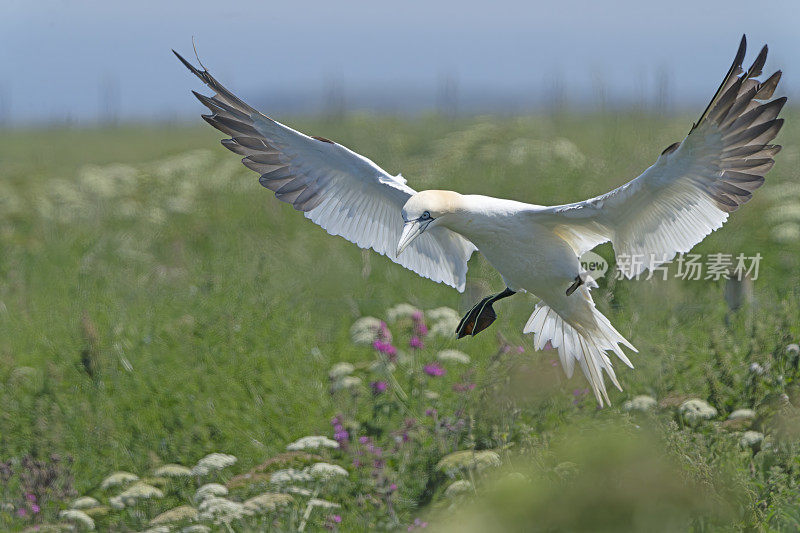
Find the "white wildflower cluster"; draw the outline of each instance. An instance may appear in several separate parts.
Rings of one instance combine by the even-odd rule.
[[[338,465],[321,462],[313,465],[307,468],[306,471],[310,476],[316,479],[326,480],[338,477],[346,477],[349,475],[346,469]]]
[[[229,466],[231,466],[237,462],[237,458],[232,455],[221,453],[211,453],[200,460],[192,469],[192,474],[202,476],[214,471],[220,470]]]
[[[170,533],[170,527],[167,525],[157,525],[155,526],[147,529],[141,532],[142,533]]]
[[[454,498],[463,495],[471,493],[474,491],[472,483],[466,480],[456,480],[449,485],[445,490],[444,495],[449,498]]]
[[[460,320],[460,317],[457,311],[449,307],[444,306],[425,311],[425,317],[427,321],[435,322],[446,319],[451,320]]]
[[[228,495],[228,489],[223,485],[216,483],[209,483],[201,486],[195,493],[194,500],[198,502],[202,501],[209,497],[216,496],[224,496]]]
[[[508,158],[511,163],[517,165],[522,165],[530,159],[541,165],[557,162],[563,163],[573,169],[580,169],[585,165],[586,157],[573,142],[565,138],[556,138],[552,140],[544,140],[524,138],[519,138],[510,143]]]
[[[350,390],[354,391],[358,390],[362,383],[361,377],[353,376],[345,376],[333,382],[331,386],[332,391],[337,392],[335,391]]]
[[[81,189],[86,192],[102,198],[110,198],[135,192],[139,177],[139,170],[130,165],[115,163],[102,166],[89,164],[83,167],[78,171],[78,179]]]
[[[311,476],[306,472],[302,470],[298,470],[291,468],[287,469],[277,470],[271,474],[270,479],[271,483],[279,485],[298,482],[303,482],[311,480]]]
[[[396,365],[387,359],[385,358],[381,358],[374,361],[370,364],[369,371],[373,373],[383,375],[390,374],[395,371]]]
[[[211,528],[205,525],[201,524],[192,524],[194,525],[187,526],[181,529],[179,533],[211,533]]]
[[[186,521],[193,521],[197,519],[198,515],[197,509],[188,505],[182,505],[166,511],[158,515],[150,521],[150,525],[168,524],[170,523]]]
[[[460,130],[452,132],[444,137],[433,142],[434,152],[432,156],[435,168],[457,168],[464,164],[464,154],[478,154],[483,160],[495,158],[497,147],[493,142],[499,133],[499,125],[489,122],[479,122]],[[426,169],[419,169],[424,177]]]
[[[345,362],[340,362],[333,366],[329,372],[329,377],[332,381],[331,390],[335,392],[342,390],[358,389],[362,385],[362,380],[355,376],[350,375],[355,369],[352,364]]]
[[[341,362],[336,364],[330,369],[329,374],[329,378],[332,380],[337,380],[343,378],[352,374],[355,369],[353,365],[347,362]]]
[[[448,307],[439,307],[425,312],[425,317],[428,322],[429,328],[429,335],[435,337],[451,338],[455,336],[455,332],[461,318],[457,311]]]
[[[11,187],[0,186],[0,220],[7,214],[36,212],[43,218],[65,222],[109,217],[133,218],[155,224],[165,224],[170,213],[186,213],[192,210],[199,194],[204,190],[217,190],[222,187],[240,186],[232,177],[243,170],[236,160],[218,158],[211,150],[196,150],[137,166],[116,163],[105,165],[87,165],[79,169],[75,178],[53,179],[31,185],[33,201],[28,202]]]
[[[381,326],[381,321],[376,318],[367,316],[357,319],[350,328],[351,341],[355,344],[370,345],[377,339]]]
[[[122,471],[113,473],[104,479],[101,484],[101,489],[106,490],[115,487],[126,485],[139,480],[138,476],[129,472]]]
[[[800,239],[800,192],[797,187],[786,186],[781,188],[781,196],[773,198],[777,205],[774,206],[767,211],[766,219],[768,223],[772,225],[770,233],[771,238],[775,241],[782,244],[797,243]]]
[[[180,178],[186,175],[195,175],[203,173],[214,162],[215,156],[211,150],[203,149],[196,149],[181,154],[173,155],[152,163],[148,166],[147,170],[155,176],[163,180],[167,180],[171,178]]]
[[[176,464],[169,464],[156,468],[152,474],[159,477],[174,478],[188,477],[192,475],[192,471],[190,468]]]
[[[198,506],[198,519],[211,521],[218,524],[231,522],[253,514],[253,512],[242,503],[226,499],[221,497],[212,496],[203,500]]]
[[[290,444],[285,448],[289,451],[314,450],[325,448],[329,448],[334,449],[339,448],[339,443],[331,439],[324,436],[305,436]]]
[[[244,507],[255,513],[262,513],[272,511],[279,507],[287,506],[293,503],[294,499],[290,494],[266,492],[249,499],[244,502]]]
[[[796,222],[788,221],[776,225],[772,228],[770,233],[773,240],[777,242],[786,244],[800,241],[800,225]]]
[[[335,478],[344,479],[349,478],[349,471],[337,465],[323,462],[318,462],[300,470],[289,468],[266,474],[259,473],[259,482],[268,477],[273,485],[280,485],[280,490],[259,493],[243,501],[229,497],[229,487],[218,483],[201,484],[188,503],[164,510],[147,521],[147,512],[156,505],[142,506],[144,501],[164,498],[164,491],[152,485],[171,487],[170,493],[174,493],[172,483],[178,483],[183,494],[187,476],[190,481],[196,481],[188,467],[175,464],[166,464],[153,470],[154,476],[142,479],[130,472],[113,472],[101,482],[103,490],[119,490],[118,494],[110,493],[105,504],[92,496],[82,496],[71,501],[66,509],[59,512],[60,526],[74,531],[96,529],[95,520],[111,513],[110,524],[118,526],[116,511],[128,510],[125,515],[148,523],[148,532],[168,532],[207,533],[218,530],[224,523],[224,530],[251,528],[253,519],[263,526],[262,515],[278,512],[294,505],[299,497],[311,499],[321,489],[322,485]],[[197,465],[212,469],[224,468],[237,462],[233,455],[213,453],[200,460]],[[316,449],[339,446],[336,442],[321,436],[309,436],[292,443],[300,449]],[[325,500],[315,500],[308,505],[335,508],[339,505]],[[13,513],[17,508],[0,503],[0,511]],[[314,483],[313,487],[301,487],[305,483]]]
[[[449,362],[456,363],[465,364],[469,364],[471,360],[469,356],[463,352],[456,350],[452,349],[443,350],[437,353],[437,358],[438,360],[445,363]]]
[[[479,451],[467,450],[463,450],[449,454],[440,460],[436,465],[436,469],[453,478],[459,472],[472,470],[479,473],[487,469],[501,466],[501,460],[498,454],[491,450],[483,450]]]
[[[341,507],[341,505],[327,500],[317,498],[313,498],[309,500],[307,505],[310,507],[317,507],[325,509],[333,509]]]
[[[59,518],[62,520],[73,523],[81,529],[88,530],[95,530],[95,525],[94,520],[87,514],[84,511],[75,509],[71,509],[67,510],[63,510],[59,512]]]
[[[682,403],[679,408],[679,412],[684,422],[691,426],[695,426],[702,422],[713,418],[717,416],[717,410],[702,399],[689,399]]]
[[[419,309],[412,305],[407,303],[399,303],[387,310],[386,313],[387,323],[393,323],[403,319],[410,318],[416,314],[421,312]]]
[[[109,505],[112,509],[119,510],[123,509],[125,508],[125,504],[122,499],[122,498],[118,496],[114,496],[114,497],[109,498]]]
[[[757,452],[761,445],[764,440],[764,434],[756,431],[745,431],[742,436],[740,440],[740,446],[743,448],[751,448]]]
[[[93,508],[100,506],[100,502],[96,499],[92,497],[85,496],[75,499],[70,505],[71,509],[81,510]]]
[[[423,390],[423,395],[426,399],[434,401],[439,399],[440,395],[437,392],[429,390]]]
[[[657,405],[657,401],[650,396],[644,395],[639,395],[628,401],[623,404],[623,411],[636,411],[645,412],[654,409]]]
[[[746,408],[742,408],[744,409],[739,409],[735,410],[728,416],[728,420],[741,420],[752,419],[756,417],[756,414],[754,410]]]
[[[290,468],[276,471],[271,474],[270,482],[277,485],[286,485],[299,482],[305,482],[313,480],[322,481],[328,481],[337,478],[346,478],[350,475],[347,470],[338,465],[322,462],[318,462],[302,470],[298,470]],[[294,491],[300,495],[302,493],[297,491],[302,490],[292,486],[289,491]]]
[[[134,506],[139,500],[152,499],[159,499],[163,497],[163,492],[159,489],[146,483],[138,482],[129,487],[118,496],[125,506]]]

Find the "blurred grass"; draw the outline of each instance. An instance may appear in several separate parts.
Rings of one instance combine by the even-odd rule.
[[[454,514],[441,530],[454,532],[509,531],[590,531],[605,532],[628,531],[685,531],[688,523],[700,516],[713,517],[723,524],[732,525],[731,502],[720,501],[709,488],[688,479],[648,428],[644,429],[606,421],[586,424],[581,429],[567,428],[550,444],[548,456],[537,454],[539,461],[526,460],[516,464],[514,474],[497,477],[477,504],[465,508],[463,513]],[[586,441],[587,430],[593,435],[591,446]]]
[[[207,127],[138,127],[98,130],[0,131],[0,458],[32,452],[71,454],[78,491],[89,490],[110,470],[141,471],[152,465],[154,455],[164,461],[191,464],[207,452],[234,453],[244,464],[256,464],[297,437],[324,431],[334,411],[326,387],[326,372],[335,361],[369,360],[370,349],[352,347],[347,332],[353,320],[362,315],[380,316],[393,303],[406,301],[425,309],[446,305],[462,310],[502,282],[479,255],[472,258],[466,296],[418,277],[373,253],[366,254],[341,238],[333,238],[277,200],[218,143],[219,136]],[[626,391],[610,393],[615,405],[640,392],[660,397],[694,395],[714,399],[718,408],[731,410],[748,401],[741,392],[749,363],[765,363],[800,336],[800,241],[791,231],[800,229],[799,122],[791,111],[778,141],[785,146],[763,189],[721,229],[695,249],[700,253],[763,254],[752,306],[737,314],[728,313],[721,281],[603,281],[595,296],[603,312],[641,351],[633,359],[636,369],[617,372]],[[446,188],[543,204],[556,204],[588,198],[626,182],[651,164],[664,147],[683,137],[694,117],[665,117],[623,113],[585,116],[477,117],[449,121],[431,116],[408,119],[354,115],[337,122],[306,119],[287,122],[308,133],[329,137],[367,156],[392,173],[402,172],[414,188]],[[437,341],[467,351],[478,366],[478,380],[495,380],[488,358],[496,350],[495,332],[522,343],[521,330],[536,300],[523,295],[502,303],[494,330],[468,341]],[[531,412],[524,416],[533,427],[551,432],[579,423],[565,401],[547,405],[531,390]],[[555,396],[585,385],[579,376],[568,383],[556,375]],[[598,251],[609,260],[613,255],[607,244]],[[526,365],[540,356],[519,356]]]

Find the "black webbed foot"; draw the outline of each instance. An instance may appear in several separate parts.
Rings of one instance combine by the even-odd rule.
[[[497,316],[493,308],[493,303],[516,293],[512,290],[507,288],[501,293],[484,298],[467,313],[461,320],[456,329],[457,338],[462,338],[468,335],[473,336],[487,328],[496,320]]]
[[[584,283],[579,274],[575,279],[573,283],[566,291],[566,295],[569,296],[574,293],[574,292],[578,287]]]
[[[459,339],[469,335],[473,336],[487,328],[496,320],[497,316],[492,306],[492,297],[487,297],[482,300],[467,313],[462,319],[456,329],[457,337]]]

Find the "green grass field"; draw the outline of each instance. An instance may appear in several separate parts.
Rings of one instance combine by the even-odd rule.
[[[465,294],[420,278],[376,254],[330,236],[271,195],[207,127],[125,127],[103,130],[59,129],[0,132],[0,466],[0,529],[66,522],[57,516],[77,495],[95,496],[104,510],[93,513],[98,529],[145,530],[154,516],[180,504],[192,504],[195,487],[211,480],[229,484],[231,502],[266,491],[283,492],[264,474],[250,486],[229,481],[260,464],[264,473],[313,459],[281,456],[290,442],[307,435],[333,436],[332,417],[344,419],[352,445],[319,456],[348,470],[348,477],[332,484],[313,481],[312,492],[343,507],[315,512],[299,492],[289,505],[211,525],[214,530],[349,530],[428,528],[482,531],[491,524],[506,530],[795,530],[800,527],[800,401],[798,355],[787,346],[800,340],[800,124],[791,110],[777,143],[785,145],[762,190],[721,229],[697,247],[698,253],[761,254],[760,272],[747,303],[734,313],[725,302],[725,281],[602,280],[594,295],[600,308],[640,351],[631,358],[637,368],[617,371],[625,392],[611,391],[612,407],[597,411],[581,374],[567,381],[548,352],[534,352],[520,332],[537,300],[525,294],[496,305],[499,318],[489,331],[468,340],[429,336],[424,351],[407,348],[407,323],[388,323],[403,354],[394,371],[367,369],[380,354],[351,340],[350,327],[362,315],[387,320],[387,309],[405,302],[425,311],[447,305],[460,313],[503,282],[481,257],[473,255]],[[411,186],[504,196],[544,205],[593,197],[636,176],[688,130],[693,117],[668,118],[631,113],[617,115],[395,119],[356,115],[339,122],[306,119],[288,122],[307,133],[329,137],[365,155],[392,173],[402,172]],[[114,509],[100,483],[113,471],[128,471],[147,478],[162,463],[192,465],[212,451],[236,455],[237,465],[186,480],[150,479],[165,495]],[[439,351],[452,348],[466,352],[472,363],[437,380],[419,369]],[[460,450],[492,450],[501,460],[500,467],[436,467],[441,458]],[[330,369],[338,362],[351,362],[364,383],[355,389],[331,393]],[[689,424],[676,408],[689,397],[705,400],[718,411],[710,420]],[[384,447],[381,468],[356,466],[359,435]],[[644,393],[660,403],[645,414],[623,409],[624,402]],[[369,391],[370,372],[383,372],[389,389],[378,395]],[[767,435],[754,449],[739,442],[747,428]],[[756,410],[753,420],[725,421],[739,407]],[[446,491],[454,479],[471,483],[466,492]],[[596,250],[614,264],[610,245]],[[452,390],[460,382],[475,384],[474,390]]]

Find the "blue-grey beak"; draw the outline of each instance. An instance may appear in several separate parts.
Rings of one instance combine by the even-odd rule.
[[[399,256],[411,243],[415,239],[424,232],[432,220],[431,218],[427,220],[414,220],[406,222],[399,240],[396,255]]]

